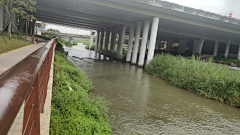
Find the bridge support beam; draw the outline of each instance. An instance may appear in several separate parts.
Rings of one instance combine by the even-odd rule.
[[[121,33],[119,47],[118,48],[118,52],[116,52],[120,55],[122,55],[123,47],[124,42],[125,40],[126,26],[124,25],[122,26],[121,27],[121,32],[119,33]]]
[[[204,41],[206,40],[202,39],[194,39],[194,43],[192,53],[195,54],[201,54]]]
[[[171,52],[172,50],[173,39],[168,38],[167,41],[167,45],[166,50],[167,52]]]
[[[4,17],[4,9],[2,5],[0,5],[0,31],[4,30],[3,29],[3,26],[4,24],[3,25],[4,21],[3,23]]]
[[[113,53],[115,49],[116,41],[116,27],[114,27],[116,26],[112,27],[112,32],[111,41],[110,52],[112,52]]]
[[[150,24],[150,20],[146,19],[144,22],[144,26],[142,38],[140,53],[139,57],[138,64],[139,67],[143,67],[145,58],[146,49],[148,37],[149,28]]]
[[[225,50],[224,57],[226,57],[227,59],[228,56],[231,43],[231,39],[228,39],[227,42]]]
[[[186,38],[180,38],[179,40],[178,53],[185,53],[185,51],[187,44],[188,39]]]
[[[102,29],[101,32],[100,44],[100,48],[98,48],[102,50],[103,46],[103,42],[104,38],[105,29]]]
[[[219,41],[220,40],[216,39],[214,50],[213,56],[217,56],[218,52],[219,45]]]
[[[158,30],[159,23],[159,19],[158,17],[154,17],[153,19],[151,33],[150,41],[149,46],[147,60],[147,64],[149,64],[153,58],[154,57],[154,53],[156,41]]]
[[[132,51],[133,40],[135,31],[135,24],[133,23],[131,23],[130,30],[129,39],[128,44],[128,48],[127,52],[126,61],[127,62],[129,63],[131,59]]]
[[[133,52],[132,57],[131,64],[134,64],[135,65],[137,60],[138,50],[139,43],[141,30],[141,21],[137,21],[137,26],[135,38]]]
[[[99,42],[100,34],[100,30],[97,30],[97,35],[96,39],[95,48],[99,48]]]
[[[110,30],[110,28],[106,28],[105,44],[104,49],[104,50],[108,50],[109,41],[110,35],[111,28]]]

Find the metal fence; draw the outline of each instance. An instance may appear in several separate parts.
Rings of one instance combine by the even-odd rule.
[[[44,106],[47,94],[47,88],[51,66],[54,49],[58,39],[53,39],[44,46],[34,52],[28,56],[16,65],[5,72],[0,76],[0,135],[4,135],[8,134],[10,128],[13,126],[15,127],[9,134],[14,135],[14,131],[15,131],[16,125],[12,125],[14,120],[16,118],[18,122],[23,113],[23,117],[22,134],[25,135],[40,135],[40,113],[44,113]],[[15,118],[19,112],[20,113],[19,117]],[[25,107],[21,110],[22,105]]]

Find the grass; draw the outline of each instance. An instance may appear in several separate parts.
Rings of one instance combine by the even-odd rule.
[[[22,47],[27,46],[32,44],[31,42],[27,41],[28,45],[26,43],[22,38],[19,37],[21,36],[17,36],[19,40],[19,42],[15,37],[13,33],[12,35],[12,39],[10,40],[5,32],[4,34],[3,32],[4,38],[6,39],[7,45],[5,42],[3,38],[2,37],[1,35],[0,40],[0,54],[14,50]]]
[[[105,135],[112,134],[111,127],[110,123],[112,122],[108,116],[108,110],[107,105],[110,103],[101,97],[89,96],[88,93],[93,87],[92,83],[88,78],[86,74],[69,61],[60,44],[58,44],[56,48],[55,56],[54,69],[54,80],[52,102],[51,114],[50,133],[51,135],[62,134],[78,134],[76,135],[94,134]]]
[[[230,57],[226,58],[223,56],[218,56],[214,57],[214,60],[225,62],[231,62],[236,63],[240,62],[240,60],[237,59],[239,58],[234,57]]]
[[[216,64],[212,62],[212,59],[208,59],[207,61],[201,61],[199,56],[196,61],[194,56],[190,60],[185,58],[181,56],[176,57],[169,54],[162,54],[154,57],[150,64],[146,65],[146,69],[148,73],[164,78],[172,84],[176,86],[190,91],[202,96],[222,102],[234,107],[240,107],[240,70],[230,69],[228,66]]]
[[[73,41],[73,45],[71,42],[64,40],[66,39],[60,38],[58,40],[61,45],[66,45],[64,46],[72,47],[73,46],[78,44],[74,42]]]

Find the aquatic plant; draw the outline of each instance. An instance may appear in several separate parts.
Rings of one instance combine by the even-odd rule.
[[[214,99],[225,103],[230,105],[234,107],[240,107],[240,70],[231,69],[226,65],[222,65],[213,63],[212,58],[205,61],[201,61],[199,57],[192,56],[192,59],[187,59],[181,56],[173,56],[169,54],[161,54],[154,57],[150,64],[146,65],[146,69],[148,73],[164,78],[172,84],[176,86],[193,92],[208,98]]]

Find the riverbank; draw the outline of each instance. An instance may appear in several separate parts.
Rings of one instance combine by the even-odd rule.
[[[240,107],[240,71],[231,69],[228,66],[216,64],[212,62],[212,58],[207,61],[200,61],[200,56],[196,61],[194,56],[191,60],[189,60],[181,56],[176,57],[168,54],[161,54],[154,57],[154,58],[150,64],[146,65],[146,69],[148,73],[161,77],[168,81],[172,84],[176,86],[190,91],[202,96],[222,102],[228,104],[233,107]]]
[[[91,82],[85,73],[75,66],[72,62],[68,60],[62,47],[59,43],[56,48],[55,56],[54,69],[54,80],[52,102],[51,120],[50,129],[50,134],[54,135],[57,134],[112,134],[112,132],[109,118],[107,105],[110,104],[105,99],[101,97],[89,96],[88,92],[92,90],[93,86]]]

